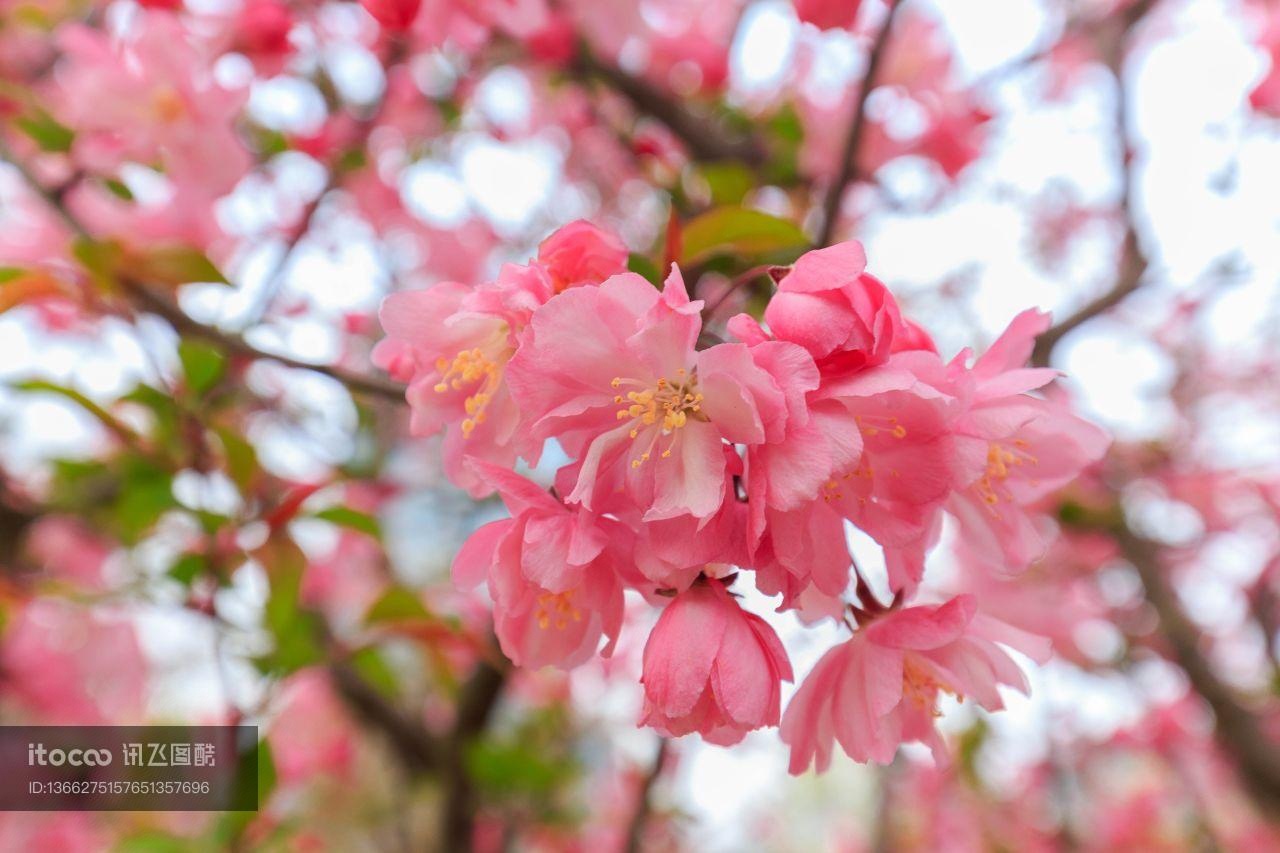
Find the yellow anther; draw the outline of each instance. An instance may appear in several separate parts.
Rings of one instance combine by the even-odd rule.
[[[436,393],[445,393],[451,390],[460,391],[469,388],[474,390],[463,401],[463,408],[468,417],[459,425],[464,437],[469,437],[478,424],[484,423],[486,416],[486,407],[493,398],[502,379],[503,367],[508,353],[491,356],[478,346],[459,352],[454,359],[440,358],[436,360],[435,365],[441,380],[433,386]]]
[[[686,425],[691,415],[700,419],[701,403],[704,398],[698,389],[696,373],[691,374],[686,368],[676,370],[676,380],[660,377],[650,386],[615,397],[615,402],[622,405],[615,416],[620,420],[627,419],[632,421],[629,437],[636,440],[647,427],[658,426],[660,431],[653,435],[649,447],[632,460],[633,469],[650,459],[654,443],[663,435],[671,435]],[[615,388],[623,384],[641,385],[637,381],[615,377],[611,383]],[[660,451],[661,459],[670,457],[670,446]]]

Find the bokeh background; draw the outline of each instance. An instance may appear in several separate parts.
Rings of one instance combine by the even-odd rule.
[[[0,849],[455,849],[441,821],[465,785],[468,838],[479,850],[1278,849],[1277,596],[1280,592],[1280,82],[1280,9],[1224,0],[1005,0],[1001,3],[543,0],[73,2],[0,0],[0,526],[0,704],[5,722],[242,721],[262,726],[270,775],[259,815],[0,815]],[[463,708],[487,659],[485,597],[453,591],[448,566],[467,533],[503,510],[450,487],[440,471],[438,439],[410,437],[405,410],[369,359],[384,295],[449,279],[474,284],[534,255],[546,234],[579,217],[619,232],[642,272],[670,257],[670,231],[712,211],[743,207],[790,224],[758,245],[728,240],[690,284],[713,300],[744,270],[833,238],[862,240],[873,271],[948,354],[988,344],[1018,311],[1039,305],[1061,323],[1036,356],[1067,374],[1055,389],[1116,437],[1110,458],[1052,507],[1065,536],[1026,578],[988,594],[1054,640],[1058,654],[999,715],[948,704],[941,724],[956,748],[954,766],[936,770],[924,750],[906,746],[891,769],[838,761],[827,775],[788,777],[786,748],[767,730],[728,750],[637,729],[639,655],[652,613],[638,604],[615,656],[572,672],[502,672],[474,732],[458,734]],[[191,132],[144,158],[111,148],[147,122],[128,105],[170,86],[187,100]],[[779,630],[799,675],[841,636],[835,625],[803,628],[761,594],[745,601]],[[950,530],[929,563],[939,590],[956,582]],[[423,730],[452,757],[425,765],[402,739]],[[102,59],[85,41],[136,46],[136,60]],[[879,549],[850,529],[854,558],[874,570]],[[160,70],[127,84],[101,70],[113,63]],[[855,111],[867,122],[856,157],[841,161]],[[744,287],[727,298],[723,319],[761,296]],[[164,292],[139,295],[129,280],[158,272]],[[94,240],[76,239],[57,207],[71,210]],[[886,53],[868,88],[867,65],[877,43]]]

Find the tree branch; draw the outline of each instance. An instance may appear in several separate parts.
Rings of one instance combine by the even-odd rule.
[[[445,779],[445,798],[441,820],[441,839],[444,849],[451,851],[469,851],[473,849],[474,823],[476,810],[475,793],[467,762],[469,748],[486,726],[500,697],[508,675],[508,667],[499,668],[482,659],[459,695],[456,718],[452,734],[445,746],[442,767]]]
[[[290,356],[264,351],[249,343],[242,337],[202,323],[187,315],[172,299],[143,283],[125,278],[121,280],[121,285],[140,306],[166,320],[182,335],[207,341],[228,353],[256,360],[269,360],[291,368],[306,370],[327,376],[341,383],[354,393],[377,397],[403,403],[406,387],[394,381],[356,372],[334,365],[324,365],[303,361]]]
[[[651,83],[629,74],[610,62],[594,55],[589,48],[582,46],[574,63],[574,68],[581,77],[600,80],[628,100],[637,111],[659,121],[684,143],[695,160],[704,161],[735,160],[754,166],[762,165],[769,156],[764,142],[752,135],[734,133],[712,116],[696,112]]]
[[[639,853],[642,849],[644,831],[652,811],[652,792],[663,771],[669,748],[669,740],[662,736],[658,741],[656,752],[651,765],[638,790],[636,807],[628,828],[624,850],[628,853]]]
[[[1200,633],[1183,612],[1172,586],[1165,576],[1156,543],[1138,535],[1122,521],[1112,532],[1124,556],[1137,570],[1146,591],[1146,598],[1158,614],[1161,628],[1175,659],[1185,672],[1193,687],[1213,709],[1218,742],[1237,764],[1247,788],[1259,805],[1263,815],[1275,816],[1280,808],[1280,745],[1267,737],[1256,716],[1239,702],[1230,688],[1219,679],[1200,647]]]
[[[1155,5],[1156,0],[1140,0],[1123,13],[1120,34],[1107,61],[1116,81],[1116,106],[1114,123],[1121,183],[1119,206],[1125,229],[1116,279],[1109,290],[1091,300],[1057,323],[1038,338],[1032,354],[1032,363],[1039,367],[1048,367],[1053,350],[1062,339],[1080,326],[1117,306],[1140,287],[1150,264],[1137,231],[1134,204],[1136,176],[1133,166],[1133,152],[1129,137],[1129,127],[1132,112],[1131,97],[1124,78],[1124,65],[1134,28]]]
[[[386,735],[406,769],[413,773],[422,773],[438,768],[441,763],[441,747],[424,727],[400,713],[373,687],[369,684],[347,663],[339,662],[329,665],[329,671],[338,692],[362,721]]]
[[[822,222],[816,245],[822,247],[829,244],[835,232],[842,200],[849,184],[853,179],[859,167],[857,161],[867,122],[866,108],[870,93],[875,88],[877,76],[887,47],[895,15],[901,4],[901,0],[889,0],[886,17],[869,50],[867,65],[862,77],[851,123],[842,151],[839,170],[836,177],[828,188],[824,201]]]
[[[215,344],[230,354],[257,360],[271,360],[288,367],[320,373],[336,380],[353,392],[403,402],[405,388],[400,384],[380,377],[363,375],[334,365],[321,365],[302,361],[292,357],[260,350],[239,336],[202,323],[189,316],[169,297],[146,283],[121,274],[117,279],[121,287],[138,305],[168,321],[179,333]],[[76,236],[89,240],[95,239],[84,225],[67,207],[60,196],[43,185],[0,139],[0,157],[16,169],[29,187],[46,202],[49,207]]]

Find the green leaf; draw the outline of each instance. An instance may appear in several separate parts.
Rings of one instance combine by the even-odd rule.
[[[380,524],[376,518],[368,514],[343,506],[334,506],[314,512],[313,517],[366,534],[375,538],[381,538]]]
[[[154,418],[154,424],[149,434],[153,440],[162,445],[172,447],[185,441],[179,434],[180,410],[177,401],[169,394],[146,384],[138,384],[120,399],[147,408]]]
[[[65,153],[71,149],[75,136],[74,131],[59,122],[45,110],[36,107],[30,115],[18,117],[13,123],[35,142],[44,152]]]
[[[683,250],[681,264],[692,265],[715,255],[729,253],[752,257],[784,253],[798,253],[808,247],[808,240],[801,229],[792,222],[752,209],[730,206],[717,208],[695,218],[685,225],[683,232]]]
[[[628,260],[628,270],[642,276],[656,286],[660,286],[662,281],[662,274],[657,264],[646,256],[636,253],[631,253]]]
[[[323,654],[318,644],[319,626],[316,614],[302,608],[300,598],[301,581],[306,567],[306,558],[295,544],[286,538],[275,537],[255,553],[266,570],[271,585],[264,611],[264,624],[275,640],[275,649],[260,662],[269,671],[289,673],[322,660]]]
[[[206,255],[198,249],[183,245],[168,245],[150,249],[132,260],[132,272],[134,276],[148,282],[171,285],[185,284],[194,282],[228,284],[228,280]]]
[[[259,808],[265,803],[277,785],[277,773],[273,755],[268,741],[264,738],[258,742],[256,751],[257,781],[257,800]]]
[[[411,621],[423,621],[431,619],[431,615],[416,594],[404,587],[396,586],[391,588],[372,604],[365,615],[365,621],[370,624]]]
[[[378,648],[370,646],[357,651],[349,657],[349,663],[364,680],[388,697],[395,697],[399,692],[399,685],[394,671]]]
[[[183,340],[178,344],[178,353],[189,388],[197,394],[201,394],[214,386],[222,377],[225,371],[225,357],[219,349],[203,341]]]
[[[112,178],[106,178],[102,180],[103,186],[114,195],[124,201],[133,202],[135,198],[132,192],[122,181]]]
[[[751,171],[739,162],[705,163],[698,170],[710,189],[712,202],[718,205],[738,205],[755,185],[755,179]]]
[[[214,431],[222,445],[227,472],[243,493],[249,491],[259,471],[256,449],[246,440],[236,432],[226,427],[215,426]]]
[[[127,544],[134,544],[150,529],[163,513],[178,506],[177,502],[172,493],[172,475],[139,456],[126,460],[122,474],[121,492],[114,509],[118,535]]]
[[[179,557],[169,569],[167,575],[185,586],[190,586],[194,579],[206,571],[207,563],[203,556],[196,554],[188,553]]]
[[[481,741],[472,745],[467,754],[467,763],[470,774],[480,787],[499,796],[520,794],[536,795],[549,793],[574,776],[575,768],[571,762],[543,755],[540,749],[522,742],[504,743]]]
[[[126,442],[133,443],[137,442],[137,436],[132,430],[99,404],[76,389],[45,380],[37,379],[29,379],[10,384],[13,390],[30,393],[49,393],[58,395],[74,403],[97,419],[108,429]]]
[[[147,830],[140,833],[128,836],[119,840],[113,849],[116,853],[189,853],[192,848],[192,840],[187,838],[181,839],[156,830]]]
[[[101,241],[80,237],[73,242],[72,254],[91,275],[97,285],[103,289],[107,289],[114,283],[124,258],[124,250],[119,242],[112,240]]]

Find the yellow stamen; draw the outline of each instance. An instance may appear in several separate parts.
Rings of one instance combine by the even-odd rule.
[[[696,372],[691,374],[684,367],[676,370],[677,380],[659,377],[653,385],[615,396],[614,401],[622,406],[615,415],[618,420],[632,421],[629,437],[635,440],[647,427],[657,427],[647,449],[642,451],[631,463],[632,468],[637,468],[650,459],[656,442],[660,436],[671,436],[674,445],[674,434],[686,425],[691,417],[697,420],[707,420],[701,413],[701,404],[705,398],[698,388]],[[618,388],[624,385],[641,385],[638,381],[616,377],[611,380],[611,387]],[[660,450],[660,458],[670,458],[671,447]]]

